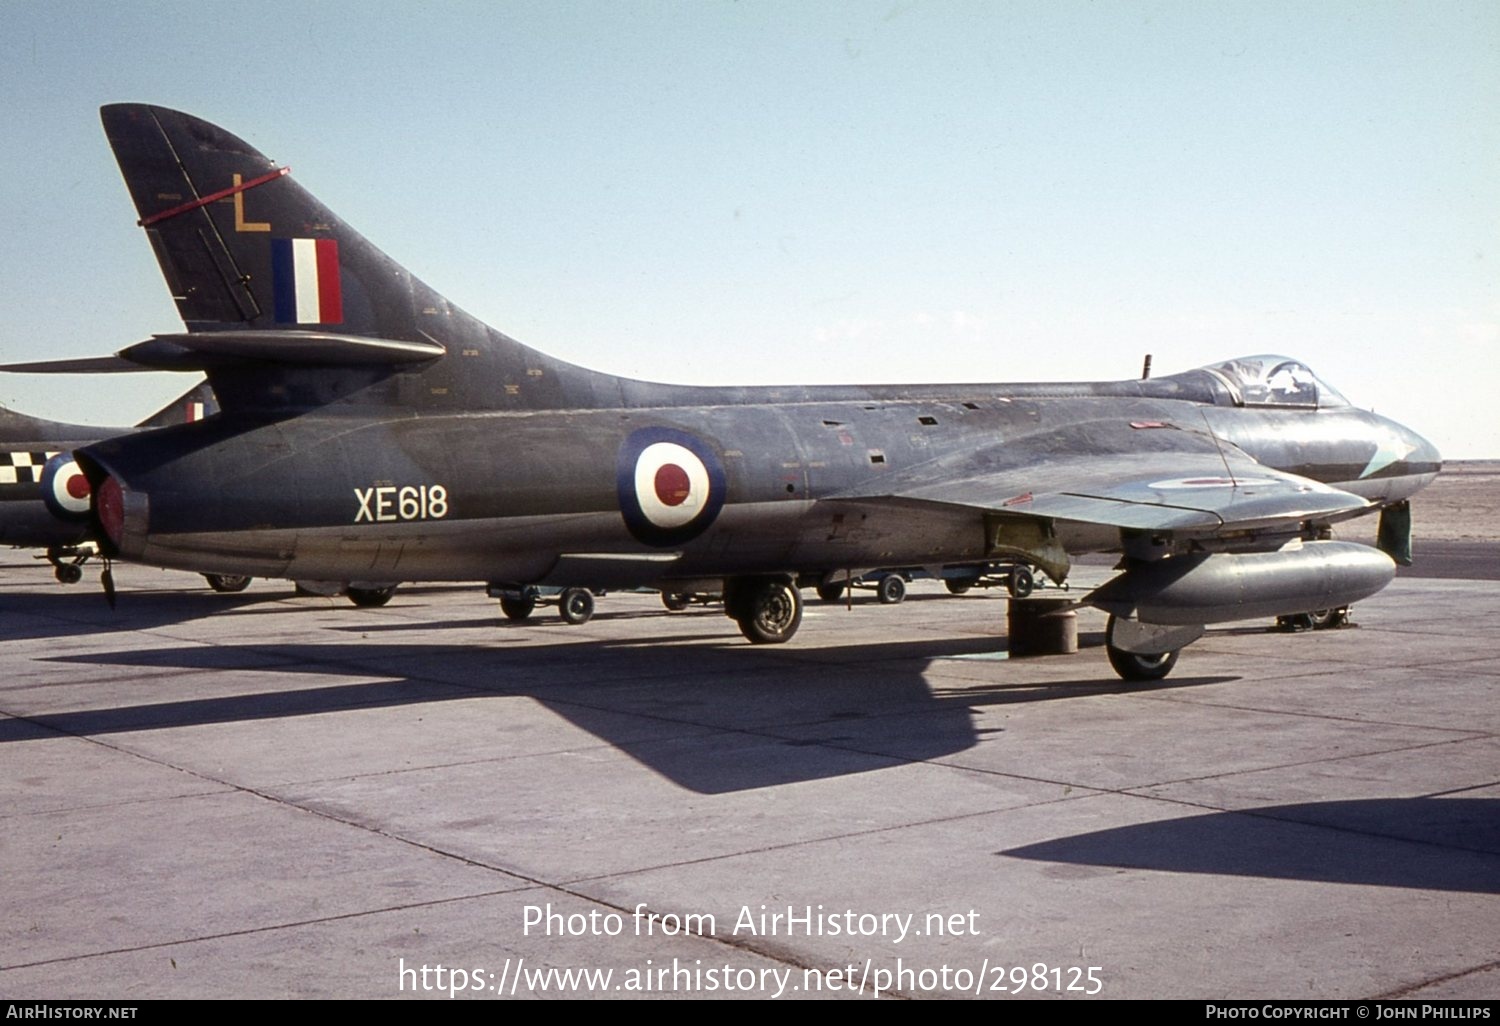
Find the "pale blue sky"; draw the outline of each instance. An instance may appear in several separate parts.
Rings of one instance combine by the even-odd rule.
[[[5,301],[0,360],[97,355],[179,326],[98,124],[97,107],[115,101],[157,102],[211,119],[265,151],[385,250],[457,303],[518,338],[563,358],[626,375],[699,383],[1051,380],[1134,377],[1146,351],[1161,374],[1262,350],[1299,356],[1349,397],[1427,433],[1451,459],[1500,453],[1500,3],[835,3],[831,2],[79,3],[0,0],[0,285]],[[174,376],[41,378],[0,378],[0,401],[35,414],[101,424],[134,421],[187,384]]]

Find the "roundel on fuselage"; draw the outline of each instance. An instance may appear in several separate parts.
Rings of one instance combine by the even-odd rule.
[[[53,515],[64,520],[74,521],[87,519],[91,505],[91,487],[87,479],[70,453],[58,453],[50,458],[44,466],[40,483],[44,503]]]
[[[680,545],[702,533],[715,519],[724,502],[726,486],[724,469],[715,451],[700,439],[676,429],[654,427],[637,430],[627,437],[617,456],[617,489],[619,504],[626,526],[637,539],[654,546]]]

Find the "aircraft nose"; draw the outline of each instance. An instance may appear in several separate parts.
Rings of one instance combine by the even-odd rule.
[[[1393,455],[1397,456],[1389,473],[1390,499],[1409,498],[1428,485],[1442,468],[1443,459],[1440,452],[1432,442],[1411,429],[1392,421],[1387,421],[1399,442]]]
[[[1414,447],[1405,460],[1414,473],[1428,473],[1435,474],[1441,470],[1443,462],[1441,454],[1435,445],[1424,437],[1406,428],[1407,442]]]

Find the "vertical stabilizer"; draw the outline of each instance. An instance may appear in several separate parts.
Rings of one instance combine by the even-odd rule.
[[[227,346],[232,332],[242,350],[246,332],[275,334],[278,346],[320,336],[435,344],[446,354],[421,367],[351,366],[336,361],[247,359],[242,354],[201,361],[225,410],[247,407],[297,409],[338,402],[446,409],[538,409],[593,406],[620,402],[620,380],[558,361],[518,343],[453,306],[335,216],[281,167],[236,136],[185,113],[142,104],[115,104],[101,109],[103,124],[145,230],[189,333],[221,333]]]
[[[135,426],[142,428],[166,427],[200,421],[218,412],[218,405],[210,385],[205,380]]]

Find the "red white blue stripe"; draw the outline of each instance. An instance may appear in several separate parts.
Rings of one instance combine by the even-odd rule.
[[[273,288],[275,297],[275,315],[278,323],[319,324],[341,323],[343,319],[338,244],[334,239],[284,239],[272,239]]]

